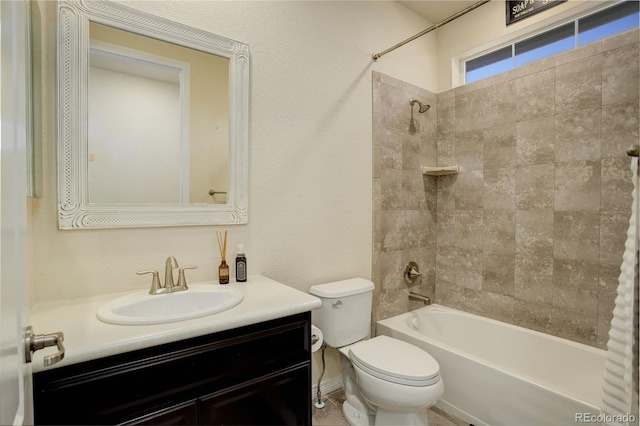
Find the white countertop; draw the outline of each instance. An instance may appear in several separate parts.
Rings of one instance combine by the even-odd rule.
[[[97,319],[96,313],[100,305],[130,292],[34,304],[31,310],[31,323],[36,334],[44,334],[60,331],[64,332],[65,358],[51,367],[43,367],[43,357],[55,353],[57,349],[52,347],[37,351],[33,356],[33,373],[41,371],[158,345],[249,325],[312,310],[321,307],[321,301],[316,297],[260,275],[249,276],[247,282],[227,284],[241,290],[244,295],[243,301],[238,305],[226,311],[203,317],[179,322],[149,325],[116,325],[105,323]],[[215,281],[209,281],[210,285],[220,285]]]

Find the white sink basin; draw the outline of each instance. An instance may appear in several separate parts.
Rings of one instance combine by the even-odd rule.
[[[235,287],[212,284],[195,284],[189,286],[188,290],[174,293],[151,295],[144,291],[133,293],[113,300],[101,306],[97,313],[98,319],[108,323],[126,325],[146,325],[181,321],[209,315],[227,310],[239,304],[243,299],[243,293]]]

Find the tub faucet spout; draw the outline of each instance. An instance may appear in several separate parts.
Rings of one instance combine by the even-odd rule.
[[[430,299],[428,296],[424,296],[413,292],[410,292],[409,295],[409,299],[412,300],[417,301],[421,301],[426,305],[430,305],[431,303]]]

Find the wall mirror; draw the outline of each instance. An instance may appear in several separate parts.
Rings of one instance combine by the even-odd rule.
[[[236,224],[247,223],[248,185],[248,104],[249,54],[247,45],[227,38],[144,13],[119,4],[106,1],[59,1],[58,12],[58,212],[60,229],[72,229]]]

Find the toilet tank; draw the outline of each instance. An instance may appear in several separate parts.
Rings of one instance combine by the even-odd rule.
[[[330,346],[336,348],[351,344],[363,339],[369,334],[371,322],[372,296],[374,286],[371,281],[360,278],[354,278],[330,283],[315,285],[310,288],[310,293],[322,299],[322,307],[312,312],[312,321],[315,326],[321,329],[325,343]]]

